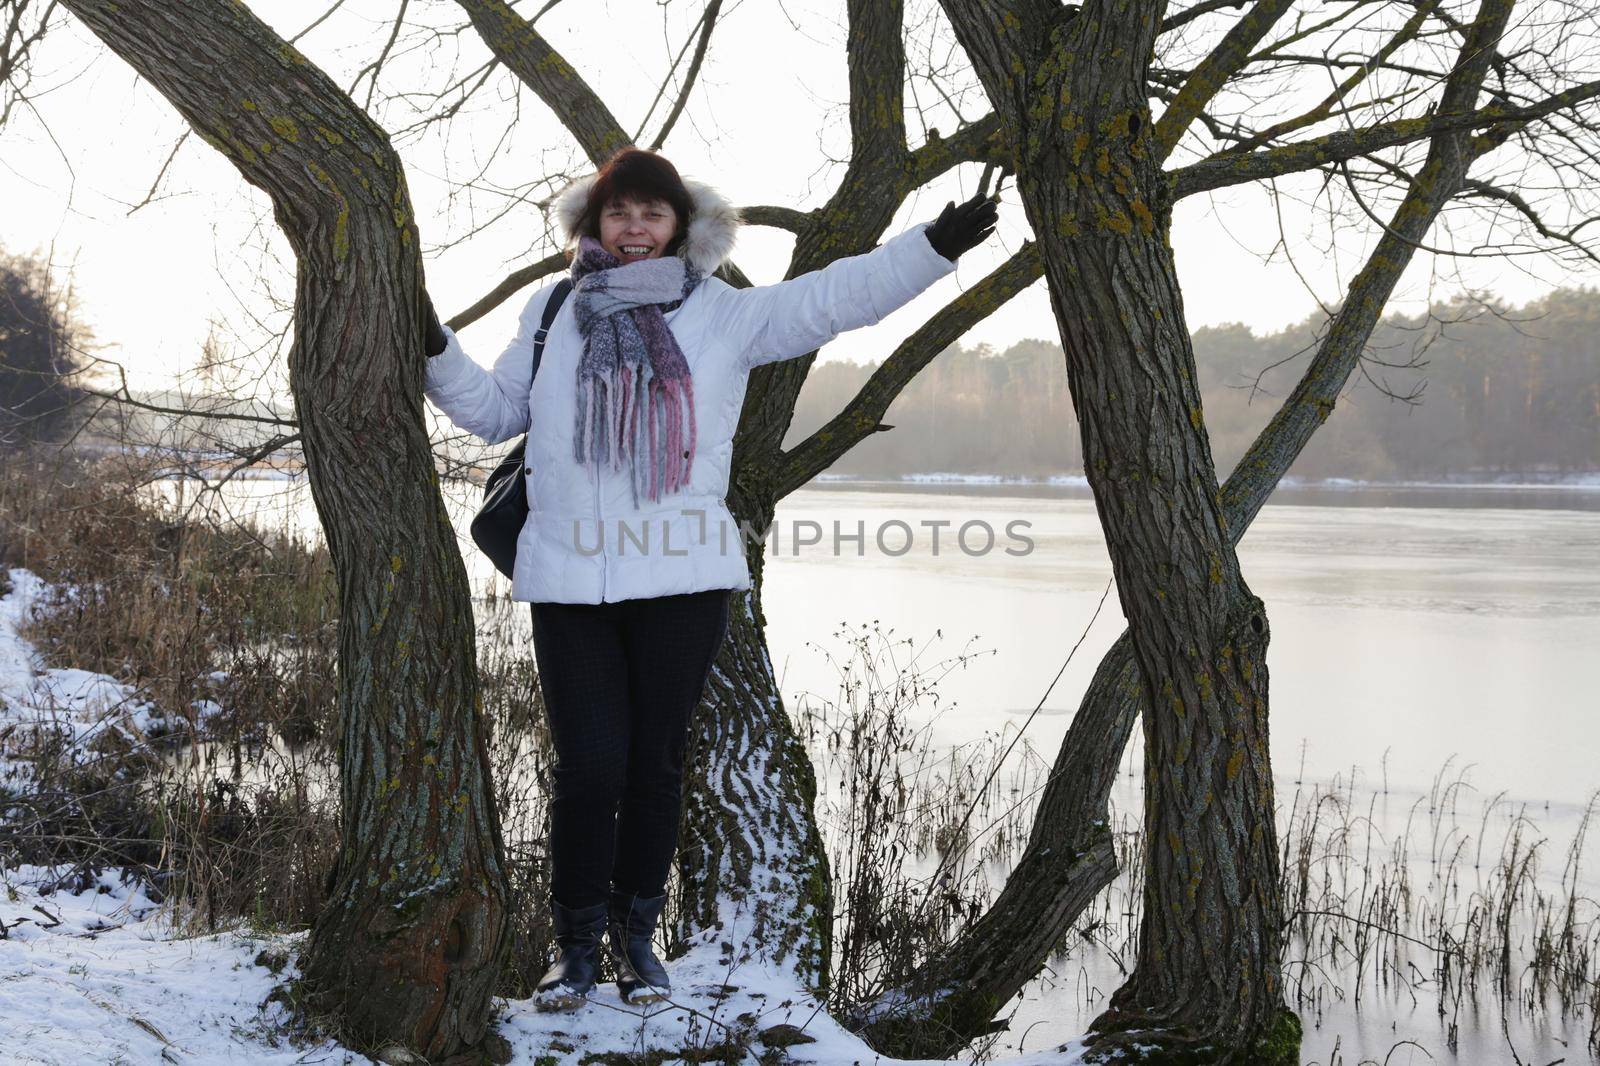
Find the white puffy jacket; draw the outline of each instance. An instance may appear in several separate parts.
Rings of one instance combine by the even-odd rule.
[[[955,268],[931,247],[919,224],[868,253],[835,261],[822,269],[777,284],[738,289],[709,274],[730,252],[739,219],[727,202],[703,183],[686,182],[696,206],[683,254],[708,275],[681,305],[664,315],[690,366],[695,400],[696,454],[685,489],[635,508],[627,471],[602,467],[599,478],[573,458],[575,386],[581,343],[570,296],[558,312],[547,337],[538,374],[530,386],[533,340],[555,282],[536,291],[524,306],[516,336],[490,370],[473,362],[447,327],[448,348],[427,362],[426,394],[456,425],[493,444],[528,432],[526,475],[529,513],[518,542],[512,596],[520,601],[594,604],[720,588],[748,589],[751,581],[737,524],[725,504],[735,434],[751,369],[763,363],[805,355],[844,331],[876,323]],[[569,239],[592,179],[581,179],[563,192],[555,207]]]

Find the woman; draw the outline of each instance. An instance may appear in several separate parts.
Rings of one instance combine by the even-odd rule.
[[[733,443],[750,370],[764,363],[810,353],[841,332],[876,322],[955,268],[953,260],[992,232],[996,207],[982,195],[865,253],[776,285],[738,289],[712,275],[731,252],[739,219],[729,203],[705,184],[684,180],[660,154],[630,147],[558,195],[554,210],[572,251],[571,294],[552,320],[536,376],[532,361],[536,332],[559,281],[532,294],[515,337],[490,370],[473,363],[431,312],[426,395],[457,425],[493,444],[528,431],[526,481],[530,512],[518,540],[512,596],[531,603],[535,655],[556,757],[551,808],[552,914],[559,954],[535,995],[543,1009],[577,1008],[595,984],[602,931],[609,938],[624,1001],[660,1000],[671,987],[651,945],[677,840],[687,726],[729,625],[730,594],[751,587],[742,541],[726,502]]]

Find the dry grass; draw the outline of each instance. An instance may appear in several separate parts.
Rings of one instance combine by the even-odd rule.
[[[892,637],[875,624],[833,633],[842,655],[826,652],[840,679],[833,698],[802,697],[793,710],[797,728],[817,767],[819,817],[834,879],[835,917],[830,992],[835,1007],[844,1010],[870,1002],[905,979],[924,960],[959,936],[981,913],[993,895],[990,867],[1027,841],[1027,813],[1017,800],[1037,789],[1050,769],[1026,741],[1013,753],[1005,772],[997,772],[1012,737],[995,734],[978,743],[940,750],[933,742],[933,729],[940,712],[939,679],[980,653],[967,651],[927,664],[909,639]]]
[[[122,867],[145,879],[156,898],[174,893],[189,904],[193,922],[207,928],[243,914],[265,924],[302,925],[318,910],[336,838],[323,768],[299,746],[330,732],[333,716],[333,586],[326,552],[285,533],[207,521],[156,504],[148,485],[158,470],[131,457],[84,463],[45,453],[9,457],[0,487],[0,566],[28,568],[49,584],[27,634],[49,663],[107,674],[128,686],[130,703],[149,708],[140,726],[98,730],[89,751],[75,750],[66,731],[40,730],[7,744],[6,756],[29,763],[31,786],[10,799],[0,844],[7,859],[68,867],[78,879],[99,868]]]
[[[1378,816],[1386,797],[1340,784],[1297,790],[1290,805],[1284,855],[1289,987],[1296,1008],[1319,1017],[1332,1001],[1350,1001],[1357,1009],[1379,996],[1427,997],[1436,1003],[1447,1046],[1455,1052],[1463,1023],[1488,1001],[1505,1017],[1536,1019],[1548,1016],[1589,1021],[1591,1047],[1600,1050],[1600,1031],[1595,1030],[1600,953],[1600,904],[1586,890],[1581,867],[1596,800],[1582,812],[1565,853],[1551,856],[1546,837],[1525,806],[1498,795],[1479,799],[1462,774],[1445,765],[1428,792],[1406,807],[1403,820]],[[1397,820],[1403,827],[1397,833],[1384,831]]]
[[[1464,1023],[1490,1004],[1503,1020],[1571,1020],[1588,1027],[1591,1049],[1600,1051],[1600,902],[1587,893],[1582,873],[1585,844],[1597,802],[1582,814],[1569,848],[1556,856],[1527,809],[1500,796],[1481,798],[1447,766],[1428,793],[1386,818],[1382,804],[1403,802],[1338,781],[1329,786],[1301,784],[1280,801],[1286,983],[1291,1004],[1314,1024],[1335,1006],[1382,1011],[1382,1001],[1436,1002],[1443,1041],[1454,1051]],[[958,937],[993,899],[1027,839],[1036,800],[1051,767],[1024,741],[1002,765],[1012,735],[991,733],[979,742],[939,752],[930,740],[939,709],[938,678],[972,657],[969,651],[927,666],[908,640],[891,638],[872,626],[834,634],[847,653],[834,662],[841,678],[836,698],[800,701],[796,721],[819,769],[818,811],[835,881],[834,1008],[843,1012],[872,1001]],[[1112,810],[1122,874],[1087,909],[1049,955],[1053,970],[1070,974],[1074,958],[1098,972],[1055,983],[1056,994],[1077,994],[1083,1015],[1092,1017],[1132,964],[1142,909],[1143,835],[1138,815]]]
[[[127,456],[79,464],[44,455],[31,460],[7,457],[8,475],[0,481],[0,557],[6,566],[27,567],[51,585],[52,597],[28,634],[50,661],[117,676],[166,713],[168,729],[199,739],[234,744],[260,743],[273,734],[297,743],[331,734],[334,713],[332,668],[337,610],[331,566],[325,549],[287,532],[222,521],[155,504],[148,485],[159,469]],[[221,707],[221,715],[206,715],[207,703]]]
[[[99,729],[91,751],[74,750],[66,733],[48,729],[0,739],[0,755],[28,763],[30,787],[0,801],[0,862],[49,864],[64,869],[67,884],[112,866],[144,879],[152,896],[177,898],[189,923],[204,929],[243,918],[268,928],[305,928],[323,904],[337,844],[335,730],[336,596],[329,558],[320,545],[287,531],[232,521],[162,482],[163,463],[122,456],[87,463],[51,454],[9,458],[0,485],[0,570],[23,566],[48,583],[51,591],[26,633],[50,665],[107,673],[130,688],[129,701],[149,708],[148,729]],[[504,993],[523,995],[544,969],[550,949],[546,804],[549,758],[525,606],[493,598],[479,605],[481,693],[511,871],[515,916]]]

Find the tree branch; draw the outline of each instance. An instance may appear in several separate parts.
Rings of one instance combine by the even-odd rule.
[[[1227,33],[1222,40],[1190,74],[1177,95],[1156,123],[1154,131],[1158,158],[1165,159],[1177,145],[1190,125],[1227,83],[1249,60],[1253,49],[1294,5],[1295,0],[1257,0],[1253,7]]]
[[[557,252],[539,261],[512,272],[488,293],[466,309],[445,322],[453,331],[457,331],[478,320],[525,287],[541,279],[565,269],[569,260],[564,252]]]
[[[1517,192],[1479,179],[1468,179],[1464,186],[1467,191],[1476,197],[1503,202],[1524,217],[1537,233],[1551,241],[1567,245],[1592,262],[1600,266],[1600,255],[1577,238],[1577,230],[1595,221],[1592,216],[1566,232],[1561,232],[1551,229],[1531,204]]]
[[[738,209],[743,223],[781,229],[797,234],[811,225],[813,213],[778,205],[760,205]]]
[[[902,34],[903,0],[847,0],[849,27],[847,39],[850,96],[849,113],[852,138],[851,165],[870,160],[900,160],[907,150],[904,116],[905,55]]]
[[[1000,120],[997,114],[992,113],[967,124],[947,137],[929,138],[927,142],[911,153],[904,181],[904,192],[909,192],[926,184],[959,164],[967,162],[1007,163],[1000,137]]]
[[[651,143],[653,149],[660,149],[685,108],[703,63],[723,0],[709,0],[701,18],[703,27],[683,86],[670,112],[658,133]]]
[[[1243,8],[1248,0],[1202,0],[1202,2],[1164,19],[1161,26],[1161,33],[1165,34],[1205,15],[1226,8]]]
[[[1416,38],[1426,21],[1438,6],[1439,0],[1423,0],[1405,24],[1395,32],[1378,52],[1364,61],[1319,103],[1299,116],[1276,123],[1229,148],[1233,153],[1249,150],[1283,135],[1315,124],[1329,117],[1335,107],[1376,70],[1382,68],[1393,54],[1404,44]]]
[[[1441,134],[1479,129],[1509,122],[1526,123],[1575,107],[1600,96],[1600,80],[1585,82],[1526,106],[1496,104],[1476,110],[1396,120],[1361,129],[1340,131],[1313,140],[1268,150],[1239,155],[1224,152],[1197,163],[1170,172],[1175,199],[1210,190],[1295,173]]]
[[[529,22],[502,0],[457,0],[484,41],[499,60],[540,97],[578,141],[590,160],[598,166],[632,141],[595,91]]]

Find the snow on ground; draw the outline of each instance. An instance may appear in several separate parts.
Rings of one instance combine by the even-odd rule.
[[[241,931],[189,938],[172,929],[164,910],[109,870],[85,891],[49,890],[59,872],[24,866],[5,874],[0,896],[0,1044],[6,1063],[75,1064],[328,1063],[369,1063],[366,1057],[348,1054],[328,1042],[299,1046],[288,1039],[286,1008],[267,999],[280,978],[254,961],[264,948],[287,943],[290,938],[263,938]]]
[[[0,1043],[6,1063],[48,1064],[123,1063],[371,1064],[373,1060],[327,1041],[303,1041],[294,1034],[288,1010],[270,997],[280,982],[295,975],[292,961],[276,976],[265,964],[269,955],[290,955],[303,944],[304,935],[263,935],[243,928],[205,936],[187,936],[172,928],[168,911],[108,871],[82,892],[50,888],[60,871],[26,866],[4,875],[0,896]],[[610,983],[597,988],[586,1006],[571,1014],[542,1013],[525,1001],[501,1002],[496,1030],[513,1046],[513,1063],[536,1066],[577,1066],[584,1054],[717,1045],[737,1031],[759,1031],[786,1022],[816,1041],[790,1046],[788,1062],[840,1066],[909,1061],[883,1059],[835,1023],[779,973],[764,967],[721,965],[707,945],[668,965],[674,985],[673,1001],[642,1008],[624,1004]],[[1043,1052],[1003,1061],[1018,1066],[1070,1066],[1080,1060],[1075,1053]],[[762,1046],[757,1043],[743,1061],[754,1066]],[[925,1059],[917,1066],[949,1066]]]
[[[4,754],[38,734],[53,732],[63,735],[64,750],[80,763],[94,757],[95,744],[110,730],[134,739],[143,738],[156,724],[155,708],[137,697],[131,688],[106,675],[78,669],[46,668],[40,655],[20,634],[42,601],[47,587],[37,576],[21,568],[9,570],[10,590],[0,601],[0,734],[7,738],[0,746],[0,787],[25,788],[31,777],[31,767]]]
[[[137,883],[125,884],[118,870],[104,871],[89,884],[71,883],[72,870],[25,866],[0,873],[0,1059],[9,1064],[372,1063],[332,1042],[298,1039],[286,1008],[268,997],[295,974],[293,958],[307,934],[262,934],[245,925],[209,935],[187,935],[177,925],[172,906],[155,903]],[[722,929],[703,931],[685,956],[667,963],[674,990],[670,1001],[637,1008],[622,1002],[613,983],[598,986],[587,1005],[571,1014],[539,1012],[530,1001],[499,1001],[497,1030],[513,1046],[513,1062],[530,1066],[574,1066],[594,1052],[701,1047],[789,1024],[812,1040],[788,1047],[788,1062],[833,1066],[901,1062],[882,1058],[828,1016],[782,966],[743,957],[740,915],[728,912]],[[0,600],[0,737],[8,727],[65,729],[77,751],[103,729],[144,730],[153,709],[134,700],[126,686],[105,675],[48,667],[19,631],[47,588],[34,574],[11,569],[11,591]],[[1038,1052],[1004,1061],[1019,1066],[1072,1066],[1080,1057],[1071,1050]],[[0,743],[0,784],[27,788],[27,764],[7,763]],[[753,1041],[744,1061],[754,1066],[763,1045]],[[288,958],[275,975],[266,963]]]

